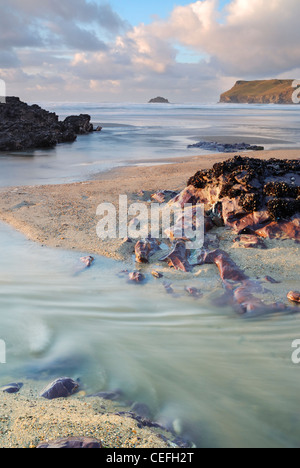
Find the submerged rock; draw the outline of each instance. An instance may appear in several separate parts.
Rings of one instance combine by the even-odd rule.
[[[264,303],[261,299],[255,296],[255,293],[259,293],[263,292],[260,284],[250,279],[235,263],[226,252],[219,249],[211,252],[204,251],[199,261],[200,265],[206,263],[210,264],[214,263],[218,267],[221,279],[225,288],[226,292],[222,299],[223,305],[226,303],[232,305],[237,312],[243,315],[251,315],[255,314],[279,312],[286,311],[287,307],[283,304],[278,303],[268,304]]]
[[[136,271],[129,273],[128,277],[128,281],[133,283],[137,283],[139,284],[144,282],[146,278],[145,277],[143,274],[137,271]]]
[[[185,289],[188,294],[196,299],[202,298],[203,296],[203,295],[199,289],[194,287],[186,287]]]
[[[78,448],[91,449],[98,449],[102,448],[102,442],[98,440],[86,437],[71,437],[69,438],[64,438],[53,441],[46,442],[42,442],[35,448],[42,449],[67,449],[65,448],[74,449]]]
[[[123,396],[123,394],[122,390],[115,390],[113,391],[106,391],[95,393],[97,394],[88,395],[89,398],[94,397],[98,397],[103,399],[112,401],[116,401],[120,400]]]
[[[88,268],[92,265],[95,259],[93,257],[89,256],[85,257],[81,257],[80,260],[84,265]]]
[[[93,126],[90,122],[91,117],[89,115],[85,114],[81,114],[78,116],[70,116],[66,118],[62,124],[64,128],[73,130],[77,135],[87,134],[93,132],[94,130]]]
[[[159,96],[155,98],[153,98],[148,102],[151,103],[158,103],[169,104],[169,100],[160,96]]]
[[[58,379],[51,383],[42,391],[40,396],[46,399],[50,400],[60,398],[66,398],[74,394],[79,387],[79,383],[68,377],[64,377]]]
[[[131,407],[130,411],[134,413],[142,418],[150,420],[152,416],[152,413],[148,405],[143,403],[135,402]]]

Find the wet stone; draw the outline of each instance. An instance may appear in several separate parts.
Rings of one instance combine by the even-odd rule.
[[[98,440],[90,438],[84,437],[72,437],[68,438],[64,438],[53,441],[45,442],[40,443],[36,448],[41,449],[46,449],[44,448],[53,449],[77,448],[92,449],[98,449],[102,448],[102,442]]]
[[[66,398],[74,394],[79,387],[79,383],[68,377],[64,377],[58,379],[51,383],[42,391],[40,396],[46,399],[50,400],[60,398]]]
[[[290,291],[287,296],[287,297],[291,302],[300,303],[300,292],[298,291]]]

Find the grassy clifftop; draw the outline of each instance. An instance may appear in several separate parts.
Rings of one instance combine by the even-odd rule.
[[[220,100],[221,103],[264,103],[287,104],[293,104],[292,96],[296,89],[292,87],[294,80],[280,80],[274,79],[272,80],[248,81],[237,81],[234,87],[230,90],[222,94]]]

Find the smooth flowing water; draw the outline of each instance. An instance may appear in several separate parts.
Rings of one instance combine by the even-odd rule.
[[[210,292],[199,302],[184,294],[178,298],[167,295],[163,286],[153,278],[144,286],[129,285],[118,273],[122,270],[133,266],[98,257],[92,268],[83,270],[79,259],[80,253],[49,249],[32,243],[6,225],[0,223],[0,339],[6,342],[7,364],[0,364],[0,383],[7,383],[8,378],[16,380],[57,377],[63,375],[81,379],[89,394],[103,390],[122,389],[128,399],[146,403],[151,407],[154,419],[163,422],[174,422],[181,435],[191,439],[200,447],[299,447],[300,421],[299,399],[300,367],[292,363],[292,342],[299,337],[300,315],[277,315],[265,318],[246,320],[236,316],[231,309],[212,306],[211,297],[220,293],[219,282],[210,279]],[[64,145],[57,149],[55,157],[38,154],[26,162],[20,157],[0,157],[2,186],[7,182],[17,184],[23,167],[28,163],[28,172],[22,172],[23,184],[36,180],[60,182],[65,178],[69,180],[77,177],[72,168],[68,175],[63,169],[72,158],[84,161],[84,150],[93,160],[95,151],[88,152],[103,135],[80,138],[74,145]],[[131,128],[113,127],[109,129],[111,137],[107,137],[106,150],[113,146],[113,132],[124,132],[123,144],[116,138],[115,145],[122,149],[126,161],[130,152]],[[167,154],[158,143],[152,145],[152,152],[142,147],[141,128],[149,125],[141,115],[141,127],[136,132],[137,137],[136,146],[145,158],[153,157],[154,147],[159,159]],[[138,113],[126,115],[126,108],[121,123],[127,119],[133,125],[137,125]],[[188,276],[177,279],[177,288],[188,286]],[[173,121],[162,113],[160,131],[163,136],[164,122]],[[252,118],[252,113],[243,108],[246,118]],[[201,290],[206,280],[197,278]],[[191,121],[190,113],[186,119],[183,111],[182,121]],[[172,147],[167,143],[168,155],[173,154]],[[276,110],[273,120],[279,123],[279,116]],[[83,178],[88,174],[84,171],[76,174]],[[42,171],[41,160],[44,166],[45,178],[41,177]],[[188,137],[180,135],[181,142]],[[61,165],[63,155],[67,158]],[[98,159],[102,153],[99,147]],[[37,168],[34,174],[30,168]]]

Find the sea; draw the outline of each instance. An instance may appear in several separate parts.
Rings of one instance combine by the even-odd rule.
[[[191,441],[199,448],[279,448],[298,447],[300,438],[300,413],[299,404],[300,366],[292,361],[292,343],[300,337],[300,314],[278,315],[246,320],[239,317],[229,308],[212,305],[210,298],[198,301],[184,294],[179,297],[167,295],[154,279],[143,286],[128,285],[120,275],[119,271],[133,266],[97,256],[93,268],[82,270],[79,257],[89,253],[50,249],[32,242],[6,224],[0,223],[0,353],[5,344],[5,363],[0,363],[0,384],[26,379],[50,381],[57,377],[68,376],[80,380],[87,393],[122,390],[125,401],[147,403],[154,420],[171,427],[179,436]],[[60,145],[53,149],[0,154],[0,186],[59,184],[92,179],[100,172],[116,167],[167,163],[172,159],[200,155],[202,150],[186,147],[201,140],[247,142],[262,145],[267,149],[300,148],[300,108],[295,106],[257,105],[168,105],[64,103],[38,103],[44,108],[57,113],[62,119],[69,115],[84,113],[91,114],[93,124],[103,126],[102,131],[78,137],[76,143]],[[211,294],[218,290],[218,284],[211,282]],[[184,289],[185,279],[180,279],[177,287]]]

